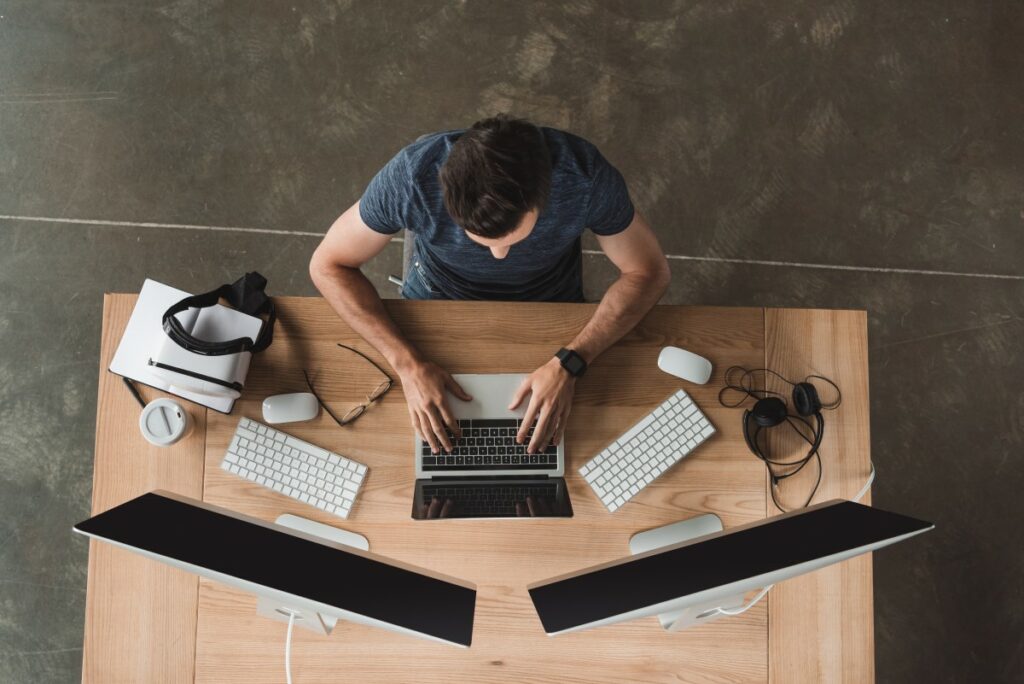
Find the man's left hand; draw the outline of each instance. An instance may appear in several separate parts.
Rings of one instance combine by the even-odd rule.
[[[528,453],[536,453],[549,443],[557,444],[562,439],[571,409],[575,383],[575,379],[562,367],[558,358],[552,358],[549,362],[532,373],[525,379],[516,392],[509,407],[510,411],[516,409],[528,393],[532,393],[521,427],[517,435],[517,443],[523,443],[528,435],[530,428],[536,419],[536,426],[528,447]]]

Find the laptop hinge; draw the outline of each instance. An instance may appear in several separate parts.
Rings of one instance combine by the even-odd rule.
[[[491,480],[495,481],[510,480],[542,480],[557,479],[547,475],[490,475],[485,472],[479,474],[471,475],[445,476],[432,476],[424,481],[429,482],[471,480]]]

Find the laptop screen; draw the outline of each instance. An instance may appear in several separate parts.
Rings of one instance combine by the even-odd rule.
[[[475,590],[397,566],[363,552],[352,553],[163,496],[150,492],[74,526],[77,531],[149,552],[173,560],[214,571],[467,647],[471,642],[476,594]]]

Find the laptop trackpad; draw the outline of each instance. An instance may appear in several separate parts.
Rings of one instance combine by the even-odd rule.
[[[473,398],[469,402],[463,401],[448,393],[448,402],[457,419],[482,419],[522,417],[528,404],[529,395],[515,411],[509,411],[508,406],[517,390],[527,375],[523,374],[454,374],[453,379]]]
[[[416,520],[452,518],[555,517],[572,517],[573,513],[564,479],[543,477],[475,480],[462,478],[455,480],[436,479],[415,481],[412,516]]]

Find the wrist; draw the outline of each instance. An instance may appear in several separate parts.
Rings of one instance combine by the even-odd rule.
[[[589,367],[594,361],[599,354],[599,351],[595,350],[593,344],[586,341],[580,341],[578,338],[573,340],[570,344],[565,345],[565,348],[573,351],[581,357]]]
[[[406,375],[414,370],[423,363],[422,359],[416,354],[409,350],[405,350],[396,356],[391,365],[399,375]]]

